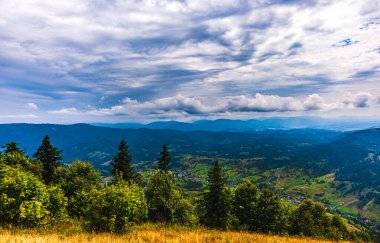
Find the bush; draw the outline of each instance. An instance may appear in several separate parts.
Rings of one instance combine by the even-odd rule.
[[[90,201],[89,192],[93,189],[100,189],[100,172],[95,170],[92,164],[87,162],[80,161],[76,161],[70,164],[66,168],[62,167],[58,168],[55,173],[54,178],[54,182],[60,187],[61,187],[65,195],[68,199],[68,210],[70,215],[76,217],[80,217],[84,216],[84,210],[86,206]]]
[[[284,207],[279,196],[272,191],[268,189],[263,189],[260,195],[257,205],[257,210],[258,214],[257,219],[260,224],[256,226],[257,231],[265,233],[277,233],[277,234],[286,232],[288,225],[288,216],[287,212]]]
[[[239,228],[247,229],[253,232],[261,223],[258,218],[258,205],[259,195],[257,187],[251,182],[246,180],[237,187],[235,191],[233,202],[233,213],[237,218],[240,224]]]
[[[42,173],[43,167],[41,162],[37,160],[31,159],[19,152],[9,152],[11,153],[6,153],[1,155],[0,160],[2,164],[7,165],[8,165],[14,168],[16,167],[26,171],[30,172],[36,176],[37,178],[42,179]]]
[[[49,188],[45,185],[35,176],[29,172],[23,171],[19,168],[14,168],[4,165],[0,167],[0,211],[1,223],[7,225],[16,225],[32,227],[40,226],[51,222],[52,221],[58,221],[66,217],[65,204],[66,199],[58,188]]]
[[[122,232],[130,226],[143,222],[147,216],[148,209],[143,189],[139,186],[135,184],[119,183],[97,190],[94,188],[90,194],[91,201],[86,209],[85,216],[86,224],[89,229],[101,232],[107,231],[116,232]]]
[[[320,237],[327,238],[332,238],[336,240],[341,240],[348,237],[348,232],[343,222],[339,216],[332,216],[328,215],[324,206],[320,203],[307,199],[295,209],[291,216],[291,230],[293,234],[308,236]]]
[[[62,189],[56,186],[48,187],[49,201],[48,209],[50,213],[50,220],[51,222],[60,221],[68,218],[68,214],[67,209],[68,201],[67,196],[66,198]]]
[[[189,200],[185,198],[183,193],[176,188],[176,181],[173,173],[169,171],[167,172],[162,172],[157,170],[153,176],[150,179],[148,183],[146,192],[149,209],[149,217],[152,221],[159,222],[164,222],[169,223],[190,225],[194,224],[197,220],[195,212],[195,207]]]

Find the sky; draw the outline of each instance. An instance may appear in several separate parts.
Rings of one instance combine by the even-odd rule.
[[[215,0],[137,0],[67,0],[63,1],[29,0],[0,0],[0,123],[27,122],[32,123],[125,122],[147,122],[161,120],[189,121],[203,119],[249,119],[261,117],[313,116],[326,117],[380,117],[380,1],[364,0],[309,0],[237,0],[233,1]]]

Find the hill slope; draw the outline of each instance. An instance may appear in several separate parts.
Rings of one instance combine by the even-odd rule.
[[[205,177],[215,158],[220,159],[232,186],[243,178],[249,178],[259,184],[268,185],[284,193],[288,197],[309,197],[323,201],[332,208],[339,208],[343,212],[352,215],[359,213],[380,221],[380,188],[380,129],[371,129],[353,132],[341,132],[311,129],[279,130],[270,130],[243,132],[184,131],[163,129],[123,129],[91,126],[86,124],[64,125],[38,124],[0,124],[0,145],[12,141],[19,142],[21,148],[25,148],[29,155],[33,154],[39,145],[44,135],[49,134],[53,145],[64,150],[63,155],[66,163],[79,159],[93,162],[96,168],[102,170],[103,175],[109,175],[109,162],[116,153],[120,139],[124,138],[128,141],[136,168],[144,172],[152,170],[162,145],[167,144],[173,157],[172,167],[180,178],[180,185],[189,190],[201,190],[205,182]]]
[[[253,156],[273,157],[280,156],[287,156],[291,157],[316,145],[330,142],[341,136],[340,132],[317,130],[272,130],[246,133],[236,132],[222,132],[196,131],[186,132],[174,130],[156,129],[121,129],[91,126],[86,124],[65,125],[35,124],[6,124],[0,126],[0,144],[16,140],[30,155],[36,150],[45,134],[49,134],[54,145],[64,150],[63,156],[67,162],[79,159],[92,161],[95,165],[99,165],[110,160],[116,152],[117,146],[121,138],[125,138],[129,144],[135,161],[154,161],[157,157],[162,144],[167,144],[174,155],[189,154],[217,157],[238,158],[249,158]]]

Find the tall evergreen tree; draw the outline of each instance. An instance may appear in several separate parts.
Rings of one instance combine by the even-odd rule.
[[[42,175],[44,182],[48,184],[52,182],[54,173],[56,169],[62,165],[59,161],[63,159],[61,155],[61,154],[63,150],[59,150],[59,149],[51,145],[49,136],[47,134],[43,139],[41,144],[34,155],[33,156],[37,159],[42,162],[43,168]]]
[[[112,168],[111,172],[114,177],[114,178],[117,182],[118,178],[119,178],[125,181],[129,181],[130,182],[136,179],[136,175],[133,172],[133,168],[131,163],[132,159],[132,156],[130,155],[127,143],[124,138],[122,139],[119,144],[118,152],[116,156],[114,157],[112,163],[111,161]]]
[[[157,163],[158,165],[158,169],[162,172],[166,172],[170,170],[170,166],[169,165],[171,158],[171,157],[168,150],[166,145],[164,144],[162,147],[162,151],[160,153],[160,158],[159,158]]]
[[[214,166],[208,173],[208,190],[204,196],[205,208],[204,223],[209,227],[214,228],[225,229],[229,227],[231,216],[231,210],[232,206],[231,201],[231,196],[226,189],[227,182],[221,171],[221,167],[218,160],[216,160]]]
[[[3,147],[5,150],[4,152],[5,154],[18,153],[22,155],[23,155],[25,151],[20,149],[18,146],[19,145],[15,142],[8,142],[10,143],[6,143]]]

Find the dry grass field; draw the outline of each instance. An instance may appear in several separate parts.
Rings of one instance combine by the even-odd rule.
[[[128,233],[118,235],[116,234],[90,234],[84,233],[78,234],[66,235],[55,233],[45,233],[31,231],[27,232],[22,232],[0,231],[0,242],[15,243],[27,243],[31,242],[35,243],[88,242],[96,243],[107,242],[161,242],[176,242],[180,243],[193,242],[231,242],[242,243],[247,242],[270,243],[278,243],[282,242],[295,243],[302,243],[307,242],[314,243],[331,242],[327,241],[307,238],[301,238],[265,235],[242,232],[227,232],[212,230],[191,230],[157,229],[139,229],[137,230],[133,230]]]

